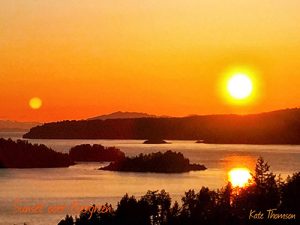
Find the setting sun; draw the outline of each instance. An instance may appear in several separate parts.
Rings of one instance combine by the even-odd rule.
[[[231,170],[230,170],[228,174],[229,178],[229,182],[231,182],[232,186],[235,187],[243,187],[247,185],[251,179],[252,177],[249,170],[246,168],[235,168]]]
[[[235,98],[233,99],[242,100],[247,98],[252,94],[253,88],[253,84],[251,80],[248,75],[240,73],[232,76],[229,80],[227,85],[227,89],[231,97]]]
[[[41,108],[42,104],[42,100],[40,98],[36,97],[32,98],[31,98],[29,102],[29,106],[33,109],[37,109]]]

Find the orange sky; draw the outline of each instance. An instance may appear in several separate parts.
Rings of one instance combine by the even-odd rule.
[[[300,2],[296,0],[248,0],[191,0],[187,1],[177,0],[102,0],[2,0],[0,10],[0,80],[1,84],[0,101],[0,119],[7,119],[25,121],[50,121],[68,119],[80,119],[119,110],[146,112],[151,114],[181,116],[191,114],[232,113],[246,113],[266,111],[283,108],[300,106]],[[217,90],[219,83],[227,69],[236,66],[245,66],[252,69],[260,82],[257,85],[258,98],[250,104],[239,106],[227,104]],[[43,100],[43,106],[38,110],[31,110],[27,101],[36,96]]]

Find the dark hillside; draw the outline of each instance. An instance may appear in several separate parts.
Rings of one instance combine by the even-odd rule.
[[[94,120],[90,121],[85,120],[79,121],[65,121],[46,124],[32,128],[23,138],[56,139],[139,139],[144,140],[148,139],[181,140],[202,140],[206,143],[256,144],[300,144],[300,109],[288,109],[266,113],[247,115],[220,115],[194,116],[179,118],[145,118],[123,119]]]

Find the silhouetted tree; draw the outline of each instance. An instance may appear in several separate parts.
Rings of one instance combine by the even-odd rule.
[[[177,201],[176,200],[174,204],[172,208],[171,206],[170,213],[170,215],[168,221],[168,225],[180,225],[181,223],[180,219],[181,209]]]
[[[181,218],[182,217],[181,221],[183,221],[187,224],[204,224],[202,225],[208,224],[212,224],[214,223],[216,218],[214,216],[217,205],[217,193],[214,191],[210,191],[208,188],[202,187],[198,194],[193,191],[195,190],[191,190],[185,193],[185,195],[182,199],[183,203],[182,212]]]
[[[215,211],[216,223],[217,224],[230,225],[234,225],[239,224],[238,219],[235,214],[234,215],[232,204],[233,206],[234,189],[231,184],[230,181],[225,187],[220,190],[217,191],[217,206]]]
[[[254,180],[255,190],[254,190],[257,196],[257,204],[258,208],[263,209],[269,209],[278,207],[280,201],[279,188],[275,178],[276,178],[276,175],[272,173],[269,169],[270,167],[267,162],[265,162],[263,158],[259,157],[256,164],[255,173],[253,177]]]
[[[68,215],[66,215],[65,219],[60,221],[58,224],[59,225],[73,225],[74,223],[73,217]]]
[[[129,225],[145,225],[150,224],[149,219],[147,215],[142,215],[138,213],[142,209],[140,208],[141,204],[138,204],[138,202],[134,196],[129,197],[127,193],[121,200],[118,204],[118,206],[116,212],[116,220],[118,224]],[[147,206],[145,210],[146,212],[147,210]]]
[[[156,191],[152,192],[153,191],[148,191],[146,195],[142,196],[140,201],[145,203],[149,206],[151,223],[152,225],[161,224],[161,225],[166,224],[170,216],[170,213],[171,199],[168,193],[166,193],[164,189],[160,192]]]
[[[281,208],[285,210],[294,210],[299,213],[300,213],[300,202],[299,204],[300,198],[300,172],[297,173],[296,173],[291,177],[289,176],[286,181],[283,185],[281,191]]]

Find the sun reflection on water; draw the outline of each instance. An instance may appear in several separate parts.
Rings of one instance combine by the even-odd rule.
[[[249,169],[245,168],[232,168],[228,173],[228,179],[230,183],[231,183],[233,187],[244,187],[248,185],[252,178],[252,176]]]

